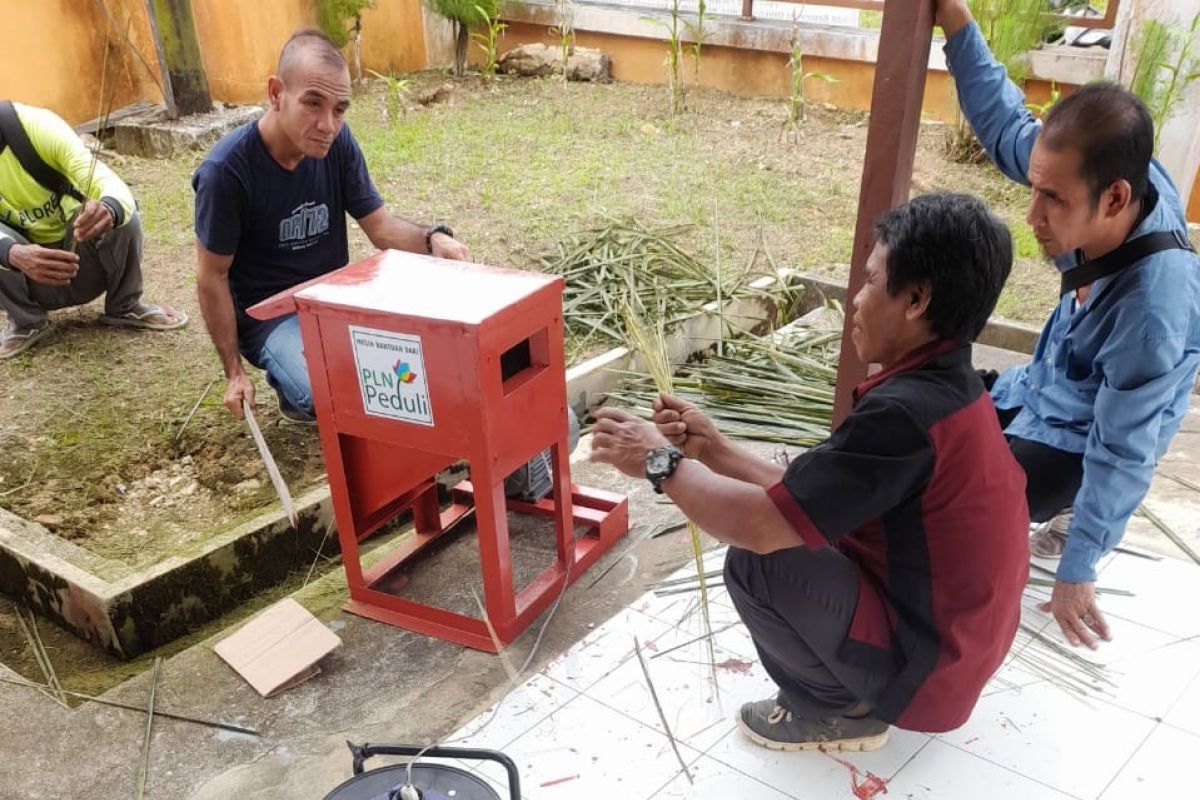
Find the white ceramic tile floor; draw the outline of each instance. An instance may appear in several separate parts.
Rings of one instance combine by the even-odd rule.
[[[517,763],[524,797],[536,800],[621,797],[633,800],[650,797],[682,770],[667,737],[585,696],[580,695],[554,711],[539,724],[506,747],[504,752]],[[681,755],[689,765],[700,757],[700,752],[680,743]],[[496,779],[504,774],[497,764],[481,767],[481,772]]]
[[[1200,795],[1200,789],[1192,775],[1195,758],[1200,752],[1200,737],[1163,725],[1155,729],[1101,796],[1101,800],[1147,800],[1151,798],[1194,798]]]
[[[1164,721],[1173,726],[1200,736],[1200,675],[1198,675],[1164,717]]]
[[[1027,777],[1077,797],[1094,798],[1103,790],[1154,727],[1153,720],[1099,701],[1085,703],[1046,682],[1016,690],[990,695],[981,699],[967,724],[941,737],[944,741]]]
[[[734,728],[733,713],[744,703],[770,696],[775,690],[775,685],[757,665],[719,648],[714,650],[716,663],[721,665],[715,672],[719,692],[713,690],[713,671],[708,667],[710,656],[704,643],[697,642],[658,658],[647,660],[646,665],[671,732],[678,739],[701,751],[706,750]],[[642,668],[636,658],[629,660],[587,690],[588,695],[656,730],[662,730],[662,723],[650,694]]]
[[[1114,640],[1086,656],[1104,667],[1114,686],[1082,701],[1048,679],[1047,673],[1010,660],[992,681],[966,726],[936,737],[894,729],[886,748],[863,754],[779,753],[754,746],[738,732],[732,718],[741,702],[769,696],[774,692],[724,587],[713,587],[710,610],[714,629],[736,623],[715,636],[721,703],[712,696],[706,644],[692,641],[703,633],[694,592],[658,597],[648,592],[511,693],[492,722],[479,732],[479,719],[464,726],[465,745],[502,749],[518,762],[525,800],[558,798],[652,800],[735,797],[740,800],[871,799],[883,793],[899,798],[1081,800],[1200,796],[1185,767],[1200,754],[1200,622],[1190,612],[1200,606],[1200,567],[1169,559],[1159,563],[1122,555],[1105,563],[1100,584],[1136,592],[1133,598],[1103,597],[1101,603],[1112,624]],[[641,642],[659,699],[693,777],[690,784],[681,773],[633,652],[634,636]],[[1035,606],[1049,595],[1031,588],[1022,604],[1023,621],[1060,642],[1057,624]],[[476,767],[506,798],[507,784],[502,768],[489,764]],[[706,569],[717,569],[721,553],[706,554]],[[875,794],[860,785],[872,779],[881,785]],[[694,574],[690,565],[679,568],[675,578]]]
[[[756,659],[757,653],[751,637],[732,606],[710,600],[709,609],[709,622],[714,633],[714,644],[743,658]],[[673,638],[676,643],[700,638],[707,633],[702,614],[695,607],[681,619],[680,614],[687,609],[686,605],[672,606],[656,617],[668,625],[671,632],[666,636],[660,636],[656,644],[660,652],[670,646],[666,638]],[[651,602],[650,609],[656,610]]]
[[[587,635],[579,643],[555,657],[541,673],[577,690],[583,690],[603,677],[633,655],[633,640],[635,636],[645,645],[653,643],[671,629],[668,624],[636,609],[637,603],[633,607],[625,609]]]
[[[691,781],[681,774],[653,795],[654,800],[727,800],[734,798],[754,797],[758,800],[791,800],[792,796],[778,791],[756,779],[707,757],[702,757],[690,767]]]
[[[1079,657],[1108,668],[1106,672],[1108,679],[1116,686],[1102,682],[1093,682],[1098,698],[1112,700],[1121,692],[1135,692],[1142,688],[1163,692],[1172,681],[1181,678],[1187,670],[1186,658],[1179,658],[1191,647],[1182,647],[1177,651],[1168,648],[1175,644],[1189,644],[1162,632],[1153,630],[1121,618],[1109,617],[1111,641],[1101,643],[1095,651],[1077,650]],[[1020,631],[1012,649],[1012,656],[992,680],[984,695],[1030,685],[1046,679],[1046,673],[1038,670],[1024,658],[1030,637],[1026,632]],[[1150,682],[1148,687],[1140,687],[1129,676],[1131,671],[1140,676],[1145,670],[1136,664],[1126,664],[1144,656],[1152,663],[1157,663],[1160,658],[1171,662],[1171,666],[1177,670],[1165,683]],[[1040,634],[1064,647],[1068,647],[1057,624],[1046,624]],[[1045,646],[1032,645],[1029,655],[1042,655],[1046,653]],[[1200,669],[1200,660],[1195,667]],[[1142,713],[1140,708],[1131,708]],[[1117,703],[1129,708],[1125,703]]]
[[[453,746],[501,750],[519,736],[535,726],[556,709],[564,705],[578,694],[576,690],[545,675],[537,674],[510,692],[498,702],[451,735],[445,742]]]
[[[1131,658],[1137,657],[1179,641],[1179,637],[1143,625],[1123,617],[1107,614],[1105,618],[1110,628],[1110,642],[1099,641],[1096,650],[1080,648],[1076,651],[1081,657],[1095,664],[1111,666]],[[1055,623],[1046,626],[1041,633],[1063,647],[1069,648],[1059,625]],[[1108,607],[1104,604],[1110,598],[1103,598],[1101,602],[1102,612]]]
[[[1105,569],[1099,578],[1104,585],[1127,589],[1135,593],[1134,597],[1103,597],[1101,606],[1104,611],[1111,615],[1127,619],[1181,638],[1200,636],[1200,614],[1194,613],[1200,596],[1200,567],[1187,562],[1169,558],[1155,561],[1122,554],[1116,557]]]
[[[1200,672],[1200,645],[1187,641],[1174,641],[1151,650],[1112,662],[1106,671],[1115,685],[1110,687],[1102,699],[1107,702],[1154,719],[1163,719],[1168,712],[1174,708],[1181,697]],[[1200,786],[1196,794],[1200,797]]]
[[[1000,767],[970,753],[935,739],[888,784],[888,797],[904,798],[908,800],[1037,800],[1074,800],[1071,795],[1065,794],[1013,771]]]
[[[787,753],[766,749],[753,744],[737,730],[732,731],[706,753],[706,757],[715,759],[796,798],[852,798],[853,776],[847,763],[857,769],[859,782],[870,780],[871,775],[886,781],[899,772],[931,739],[927,735],[893,729],[888,744],[878,750],[865,753],[826,754],[818,751]]]

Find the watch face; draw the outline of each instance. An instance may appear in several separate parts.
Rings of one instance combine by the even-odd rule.
[[[647,472],[652,473],[660,473],[664,471],[668,468],[670,462],[669,453],[661,449],[657,449],[649,452],[647,456],[646,463]]]

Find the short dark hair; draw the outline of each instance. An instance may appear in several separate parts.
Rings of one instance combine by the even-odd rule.
[[[285,43],[280,53],[276,74],[281,77],[298,63],[301,57],[308,52],[312,52],[325,64],[332,67],[343,68],[347,66],[343,53],[327,34],[315,27],[304,27],[295,31]]]
[[[1094,205],[1098,203],[1103,192],[1116,181],[1123,179],[1131,185],[1133,201],[1141,200],[1147,192],[1149,167],[1154,148],[1154,127],[1152,119],[1143,101],[1124,87],[1112,82],[1101,81],[1085,85],[1054,104],[1046,115],[1040,137],[1045,146],[1055,151],[1073,147],[1081,153],[1080,175],[1088,184]]]
[[[917,197],[883,214],[875,224],[876,240],[887,248],[887,291],[892,297],[908,287],[928,284],[930,291],[930,300],[925,316],[935,334],[941,338],[966,342],[973,341],[983,328],[994,308],[1011,269],[1013,258],[1012,239],[1007,226],[979,199],[966,194],[932,193]]]

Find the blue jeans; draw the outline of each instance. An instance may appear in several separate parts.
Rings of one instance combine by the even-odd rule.
[[[311,383],[303,350],[303,345],[297,316],[292,314],[274,328],[264,341],[258,355],[259,362],[266,372],[269,385],[278,393],[283,403],[315,419]]]

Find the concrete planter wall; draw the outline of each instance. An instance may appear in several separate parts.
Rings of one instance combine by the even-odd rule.
[[[283,581],[290,573],[307,567],[326,536],[325,552],[336,548],[332,510],[327,489],[319,489],[297,499],[300,519],[299,529],[293,531],[281,511],[272,510],[215,536],[199,554],[189,558],[171,557],[145,570],[134,570],[121,563],[103,559],[52,534],[41,526],[0,510],[0,590],[118,657],[129,658],[168,642],[234,608],[258,592]]]
[[[997,317],[992,317],[977,340],[981,344],[1021,353],[1032,353],[1041,329],[1026,324]],[[819,306],[827,299],[835,300],[845,306],[847,302],[847,286],[845,282],[808,273],[796,272],[793,279],[805,288],[801,314]]]

